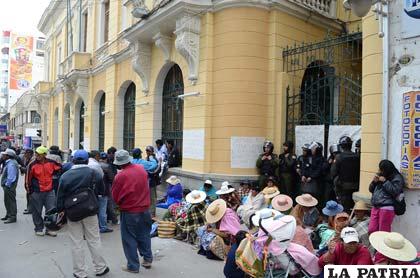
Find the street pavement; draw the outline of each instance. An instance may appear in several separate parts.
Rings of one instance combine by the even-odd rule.
[[[26,203],[23,185],[23,177],[20,177],[17,200],[18,206],[18,222],[13,224],[4,224],[0,221],[0,278],[61,278],[72,277],[72,264],[70,242],[65,228],[59,231],[58,237],[54,238],[48,236],[40,237],[35,236],[31,215],[22,215]],[[139,274],[124,273],[121,268],[126,262],[121,244],[120,230],[118,225],[109,227],[114,229],[114,233],[101,234],[103,249],[103,254],[110,268],[110,273],[103,277],[165,277],[178,278],[185,277],[216,278],[223,277],[223,262],[209,260],[198,254],[196,248],[191,245],[172,239],[161,239],[156,237],[152,239],[152,246],[154,257],[152,269],[148,270],[141,268]],[[89,270],[89,277],[95,277],[90,255],[85,245],[85,257]],[[0,193],[0,217],[5,216],[5,209],[3,203],[3,192]]]

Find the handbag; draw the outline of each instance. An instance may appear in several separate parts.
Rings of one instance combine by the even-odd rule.
[[[395,214],[399,216],[405,214],[406,210],[406,204],[405,200],[404,193],[400,193],[399,195],[394,198],[393,202],[394,210]]]
[[[89,185],[86,187],[82,187],[65,199],[64,204],[65,211],[67,216],[69,220],[75,222],[80,221],[87,217],[95,215],[98,213],[99,207],[97,197],[94,191],[95,188],[94,175],[93,169],[92,171]]]
[[[223,238],[219,237],[221,236],[216,236],[212,241],[209,246],[209,250],[217,257],[222,260],[224,260],[225,259],[227,254],[226,245],[224,242]]]
[[[161,238],[172,238],[175,236],[176,232],[176,222],[168,221],[159,221],[158,226],[158,237]]]

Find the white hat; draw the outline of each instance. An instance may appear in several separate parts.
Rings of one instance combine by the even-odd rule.
[[[346,227],[342,229],[341,234],[341,239],[345,242],[343,243],[359,242],[359,236],[355,228],[351,227]]]
[[[203,202],[206,198],[206,193],[202,191],[196,190],[194,190],[192,191],[186,195],[186,201],[191,204],[197,204]]]
[[[265,208],[256,212],[255,215],[252,216],[251,220],[253,225],[258,227],[259,225],[260,219],[262,220],[262,224],[265,225],[268,221],[272,221],[275,218],[282,216],[282,214],[278,211],[273,209]]]
[[[207,180],[203,183],[205,184],[212,185],[212,181],[211,180]]]
[[[220,190],[216,191],[217,196],[218,195],[222,195],[231,193],[235,191],[235,189],[233,188],[229,188],[230,183],[226,181],[224,182],[223,182],[221,187]]]
[[[376,250],[388,258],[398,261],[405,262],[409,262],[414,260],[417,256],[417,251],[413,244],[405,238],[400,234],[395,232],[387,232],[379,231],[371,234],[369,238],[370,243],[374,248]]]
[[[16,157],[16,154],[14,150],[9,148],[8,148],[3,152],[0,153],[3,155],[7,155],[11,157]]]
[[[124,165],[129,163],[132,161],[132,157],[129,155],[128,151],[124,150],[118,150],[115,154],[115,158],[113,164],[118,165]]]
[[[175,176],[172,176],[166,180],[167,183],[171,185],[176,185],[182,182]]]

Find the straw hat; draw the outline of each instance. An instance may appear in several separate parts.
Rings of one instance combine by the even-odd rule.
[[[267,199],[271,199],[280,194],[279,190],[275,187],[271,186],[272,187],[266,187],[262,192],[265,198]]]
[[[342,205],[337,203],[336,201],[331,200],[327,202],[326,205],[322,210],[323,214],[327,216],[334,216],[338,214],[339,213],[343,212],[344,209]]]
[[[274,219],[282,216],[282,214],[278,211],[273,209],[265,208],[256,212],[255,215],[252,216],[251,220],[253,225],[258,227],[259,226],[260,218],[262,221],[264,228],[266,223]]]
[[[271,203],[272,207],[276,210],[283,212],[287,211],[291,209],[293,205],[293,201],[289,196],[282,194],[280,194],[273,198],[273,199]]]
[[[375,232],[370,235],[369,240],[372,245],[378,252],[391,259],[398,261],[404,262],[408,262],[414,260],[417,256],[417,251],[413,244],[405,238],[400,234],[395,232],[388,232],[378,231],[380,232]]]
[[[182,182],[175,176],[172,176],[166,180],[167,183],[171,185],[176,185]]]
[[[193,191],[186,195],[186,201],[191,204],[197,204],[203,202],[206,198],[206,193],[202,191],[197,190],[193,190]]]
[[[217,196],[218,195],[222,195],[231,193],[235,191],[235,189],[233,188],[229,188],[230,183],[226,181],[224,182],[223,182],[221,187],[220,190],[216,191]]]
[[[313,207],[317,205],[318,204],[318,200],[311,195],[309,194],[303,194],[297,197],[296,198],[296,202],[302,206],[307,207]]]
[[[356,202],[356,203],[353,209],[354,210],[359,210],[368,211],[370,210],[367,205],[364,201],[360,201]]]
[[[206,211],[206,219],[207,223],[212,224],[217,222],[220,220],[221,220],[225,213],[227,208],[226,202],[225,201],[221,199],[217,199],[210,204]]]

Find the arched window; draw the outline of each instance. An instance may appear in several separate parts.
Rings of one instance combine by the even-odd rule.
[[[58,121],[59,123],[58,116],[58,108],[56,108],[54,114],[54,120],[53,125],[54,123],[53,128],[54,126],[53,133],[53,143],[54,145],[58,145]]]
[[[70,148],[69,144],[70,140],[70,106],[68,103],[65,107],[64,112],[64,127],[63,125],[64,133],[64,149],[66,149]]]
[[[98,133],[99,139],[98,146],[100,151],[103,151],[104,149],[104,145],[105,133],[104,135],[105,129],[105,114],[102,112],[105,112],[105,93],[103,93],[99,103],[99,135]]]
[[[183,101],[177,96],[184,94],[184,88],[182,71],[178,65],[174,65],[168,72],[164,82],[162,99],[162,139],[166,141],[167,140],[174,140],[175,145],[182,154],[183,125]]]
[[[123,148],[128,151],[130,151],[134,148],[135,134],[135,113],[136,87],[134,83],[131,83],[128,87],[125,94],[124,99],[124,116],[123,139]]]
[[[79,149],[83,149],[84,137],[84,123],[85,107],[84,102],[82,102],[80,107],[79,114]]]

